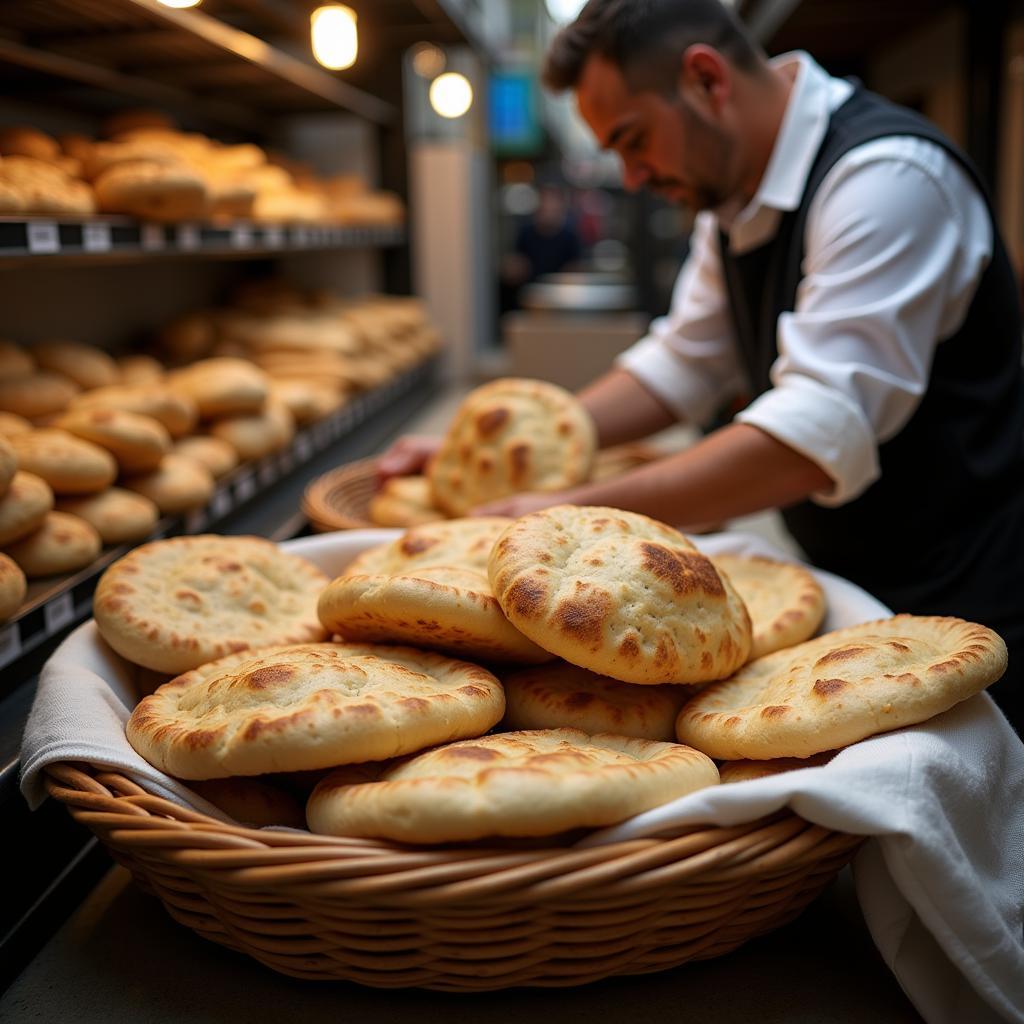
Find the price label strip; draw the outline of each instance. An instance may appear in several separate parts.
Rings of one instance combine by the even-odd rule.
[[[58,226],[55,222],[31,220],[27,224],[27,240],[29,252],[33,254],[53,254],[60,251],[60,243]]]
[[[85,251],[95,253],[110,252],[112,245],[110,225],[106,223],[86,223],[83,228],[83,247]]]
[[[70,592],[64,592],[51,599],[44,607],[44,620],[47,633],[51,635],[55,634],[74,621],[75,616],[73,600]]]
[[[13,624],[0,628],[0,666],[7,665],[18,657],[21,652],[20,630],[17,624]]]

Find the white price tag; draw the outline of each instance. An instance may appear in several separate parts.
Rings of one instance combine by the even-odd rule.
[[[74,620],[74,607],[71,592],[64,592],[51,599],[44,607],[44,620],[47,633],[53,635]]]
[[[59,252],[60,244],[58,227],[56,223],[51,221],[41,221],[29,220],[27,228],[27,239],[29,252],[35,254],[50,254]]]
[[[311,441],[308,435],[304,433],[299,435],[295,442],[294,449],[296,457],[301,463],[311,458],[314,453]]]
[[[236,481],[235,488],[236,496],[239,502],[247,501],[255,495],[257,490],[256,480],[254,474],[250,473]]]
[[[220,518],[230,513],[233,507],[233,502],[229,490],[225,488],[216,492],[213,497],[210,504],[210,512],[212,518]]]
[[[194,534],[200,533],[206,525],[207,521],[207,516],[204,509],[198,509],[187,514],[184,521],[185,533]]]
[[[301,248],[309,246],[310,242],[310,234],[308,229],[303,227],[293,228],[291,234],[292,240],[292,244],[297,247]]]
[[[284,247],[286,243],[286,235],[284,229],[278,225],[272,225],[264,228],[264,245],[269,248],[279,249]]]
[[[109,252],[112,244],[110,225],[106,223],[88,223],[83,226],[83,247],[86,252]]]
[[[20,655],[21,648],[19,628],[15,623],[0,629],[0,666],[8,664]]]
[[[180,249],[187,251],[193,251],[199,248],[201,239],[199,228],[194,224],[180,224],[177,229],[177,242]]]
[[[232,227],[230,239],[232,248],[243,250],[247,250],[253,248],[253,231],[250,225],[244,224],[239,224]]]
[[[164,229],[160,224],[144,223],[141,228],[140,238],[141,246],[144,251],[155,251],[162,250],[165,246],[165,234]]]

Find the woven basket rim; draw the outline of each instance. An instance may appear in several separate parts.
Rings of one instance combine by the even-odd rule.
[[[446,902],[456,902],[484,879],[493,890],[495,871],[517,890],[534,875],[543,876],[547,889],[559,889],[559,881],[588,873],[617,875],[646,861],[665,867],[665,851],[675,850],[667,863],[678,865],[680,855],[694,860],[692,874],[709,882],[741,880],[745,872],[792,868],[793,864],[845,856],[866,838],[813,825],[788,808],[736,826],[695,825],[671,829],[660,835],[593,846],[542,845],[523,849],[501,845],[415,846],[380,840],[322,836],[302,831],[259,829],[225,823],[154,794],[119,772],[79,763],[59,762],[45,768],[48,794],[66,805],[74,817],[116,845],[146,845],[153,856],[162,846],[171,859],[194,858],[219,869],[263,870],[268,880],[283,885],[318,884],[331,877],[351,877],[354,868],[380,879],[380,872],[405,879],[397,893],[418,894],[418,904],[434,892]],[[577,893],[589,887],[576,884]]]

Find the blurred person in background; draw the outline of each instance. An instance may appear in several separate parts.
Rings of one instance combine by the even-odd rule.
[[[564,188],[555,184],[543,184],[539,187],[537,206],[533,213],[520,227],[516,236],[513,250],[501,261],[502,310],[519,308],[519,292],[522,287],[540,277],[570,268],[581,260],[583,249],[579,230],[570,210]]]
[[[812,563],[856,582],[899,612],[956,615],[995,628],[1008,643],[1011,671],[991,691],[1019,731],[1024,725],[1024,702],[1011,677],[1024,648],[1024,386],[1018,289],[983,183],[967,157],[927,120],[846,80],[831,77],[805,52],[769,59],[732,13],[716,0],[591,0],[551,44],[543,74],[548,88],[574,91],[579,111],[601,146],[620,155],[626,188],[646,188],[698,212],[689,255],[676,282],[671,311],[581,395],[604,447],[649,435],[679,420],[703,423],[731,396],[745,389],[754,398],[733,420],[688,449],[618,478],[553,494],[526,494],[491,504],[479,511],[516,516],[560,502],[619,506],[684,527],[777,508]],[[404,472],[421,463],[429,445],[406,438],[382,462],[383,472]]]

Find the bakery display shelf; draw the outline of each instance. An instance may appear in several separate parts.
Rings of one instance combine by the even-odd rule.
[[[131,258],[139,257],[210,256],[260,257],[269,254],[333,249],[389,247],[404,244],[406,231],[401,226],[353,226],[294,224],[258,224],[243,222],[221,225],[198,223],[161,224],[140,222],[126,217],[104,217],[85,219],[33,217],[29,218],[0,218],[0,266],[29,260]]]
[[[267,115],[342,109],[378,125],[393,121],[398,113],[393,105],[337,77],[306,58],[296,56],[200,10],[171,8],[155,0],[23,0],[4,5],[4,30],[0,45],[0,78],[7,92],[37,91],[41,81],[69,81],[96,91],[101,96],[117,95],[140,101],[188,109],[203,118],[248,131],[260,128]]]
[[[282,451],[242,465],[220,480],[210,501],[203,507],[180,516],[163,517],[146,540],[206,532],[251,532],[266,535],[279,534],[282,526],[289,525],[293,534],[302,524],[297,518],[301,487],[322,468],[317,458],[322,452],[329,462],[338,443],[347,437],[367,432],[367,440],[374,439],[371,422],[383,413],[387,422],[410,395],[430,395],[436,374],[436,359],[430,359],[403,373],[385,385],[352,398],[347,405],[322,420],[298,431],[289,446]],[[15,616],[0,627],[0,696],[12,691],[39,662],[39,653],[48,651],[54,641],[90,615],[93,592],[104,569],[135,545],[120,545],[106,549],[89,567],[70,575],[31,582],[25,602]],[[247,505],[266,506],[266,514],[249,517],[249,522],[228,531],[224,526]],[[276,484],[293,474],[300,477],[298,489],[275,495]]]

